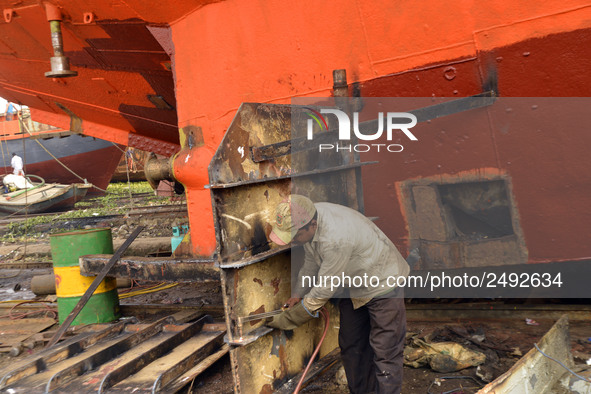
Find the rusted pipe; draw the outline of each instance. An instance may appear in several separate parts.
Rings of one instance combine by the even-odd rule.
[[[47,274],[45,275],[40,275],[32,277],[30,284],[31,291],[36,295],[41,295],[56,294],[55,274]],[[131,280],[128,278],[116,278],[116,282],[117,288],[127,288],[131,287]]]
[[[172,163],[170,158],[158,159],[155,154],[151,153],[146,160],[144,164],[144,171],[146,179],[152,188],[156,190],[160,181],[163,180],[174,182],[175,180],[172,169]]]
[[[346,71],[345,69],[338,69],[333,71],[333,93],[335,105],[349,113],[354,110],[351,106],[351,100],[348,96],[348,85]]]
[[[335,98],[335,103],[337,107],[343,108],[351,112],[358,112],[362,110],[363,106],[363,102],[360,96],[358,84],[354,83],[352,85],[352,93],[353,97],[350,96],[349,91],[349,84],[347,80],[346,69],[333,70],[333,95]]]
[[[70,70],[69,59],[64,55],[63,46],[63,41],[61,29],[61,23],[62,17],[61,13],[57,7],[49,3],[45,3],[46,12],[47,18],[50,24],[52,45],[54,53],[54,56],[50,58],[51,70],[45,73],[45,76],[49,78],[59,78],[77,76],[78,72]]]
[[[348,97],[348,87],[346,71],[345,69],[338,69],[333,71],[333,93],[334,97]]]

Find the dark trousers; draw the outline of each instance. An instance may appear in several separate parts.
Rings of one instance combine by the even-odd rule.
[[[355,310],[350,299],[341,299],[339,304],[340,316],[339,344],[341,351],[341,356],[348,382],[349,390],[354,394],[377,393],[381,394],[400,393],[402,386],[403,362],[403,353],[406,331],[406,314],[402,289],[398,289],[393,292],[398,298],[375,298],[365,305]]]

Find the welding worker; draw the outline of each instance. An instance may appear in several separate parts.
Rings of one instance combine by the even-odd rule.
[[[23,169],[23,162],[22,158],[14,153],[12,153],[11,165],[13,169],[13,174],[16,175],[25,176]]]
[[[298,275],[298,284],[292,287],[292,297],[285,303],[288,309],[273,318],[267,325],[281,330],[291,330],[318,316],[318,312],[331,297],[340,297],[339,307],[340,313],[339,346],[349,388],[352,393],[400,393],[402,385],[403,363],[403,352],[406,330],[406,318],[403,289],[392,285],[392,278],[409,275],[409,266],[394,245],[378,227],[362,214],[348,207],[327,202],[313,203],[308,197],[293,194],[276,207],[276,220],[270,235],[271,240],[280,245],[303,245],[305,253],[304,263]],[[309,276],[319,278],[344,278],[357,276],[362,278],[366,274],[367,278],[374,277],[367,286],[357,286],[353,283],[343,283],[340,289],[331,288],[331,283],[317,282],[313,287],[302,287],[302,278]]]

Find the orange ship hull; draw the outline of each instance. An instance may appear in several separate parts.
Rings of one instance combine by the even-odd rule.
[[[186,187],[192,232],[193,253],[210,257],[215,251],[215,235],[206,168],[241,102],[289,103],[292,97],[327,97],[332,95],[332,69],[346,69],[351,93],[366,97],[460,97],[478,94],[490,88],[490,80],[501,97],[588,97],[591,92],[591,80],[587,71],[591,62],[591,5],[583,0],[520,2],[509,1],[427,2],[352,1],[332,2],[177,1],[170,6],[160,2],[133,0],[114,4],[63,0],[52,4],[61,13],[64,51],[78,77],[63,79],[43,77],[52,55],[47,6],[33,1],[16,5],[1,0],[5,21],[0,27],[0,96],[31,107],[35,120],[63,127],[75,126],[85,134],[170,156],[179,151],[174,162],[174,174]],[[405,212],[403,183],[411,179],[491,176],[500,173],[511,176],[514,198],[519,214],[528,262],[575,260],[591,257],[591,244],[586,239],[591,214],[588,160],[578,147],[590,144],[589,133],[576,131],[563,134],[565,156],[539,161],[540,153],[551,149],[531,133],[526,132],[510,140],[494,131],[476,134],[451,153],[439,150],[441,140],[425,139],[420,148],[390,158],[379,156],[381,170],[363,173],[367,214],[380,217],[378,223],[401,250],[410,248],[409,217]],[[456,144],[465,134],[451,132],[444,143]],[[375,159],[375,155],[365,154],[361,160]],[[534,145],[530,151],[516,148]],[[561,193],[567,185],[569,194]]]

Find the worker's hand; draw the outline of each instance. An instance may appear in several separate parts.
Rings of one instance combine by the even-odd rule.
[[[299,326],[303,324],[314,317],[305,309],[302,302],[299,302],[289,309],[286,310],[280,314],[275,316],[267,325],[267,326],[284,330],[292,330]]]
[[[295,304],[299,303],[302,299],[301,297],[292,297],[288,299],[283,306],[283,308],[292,308]]]

